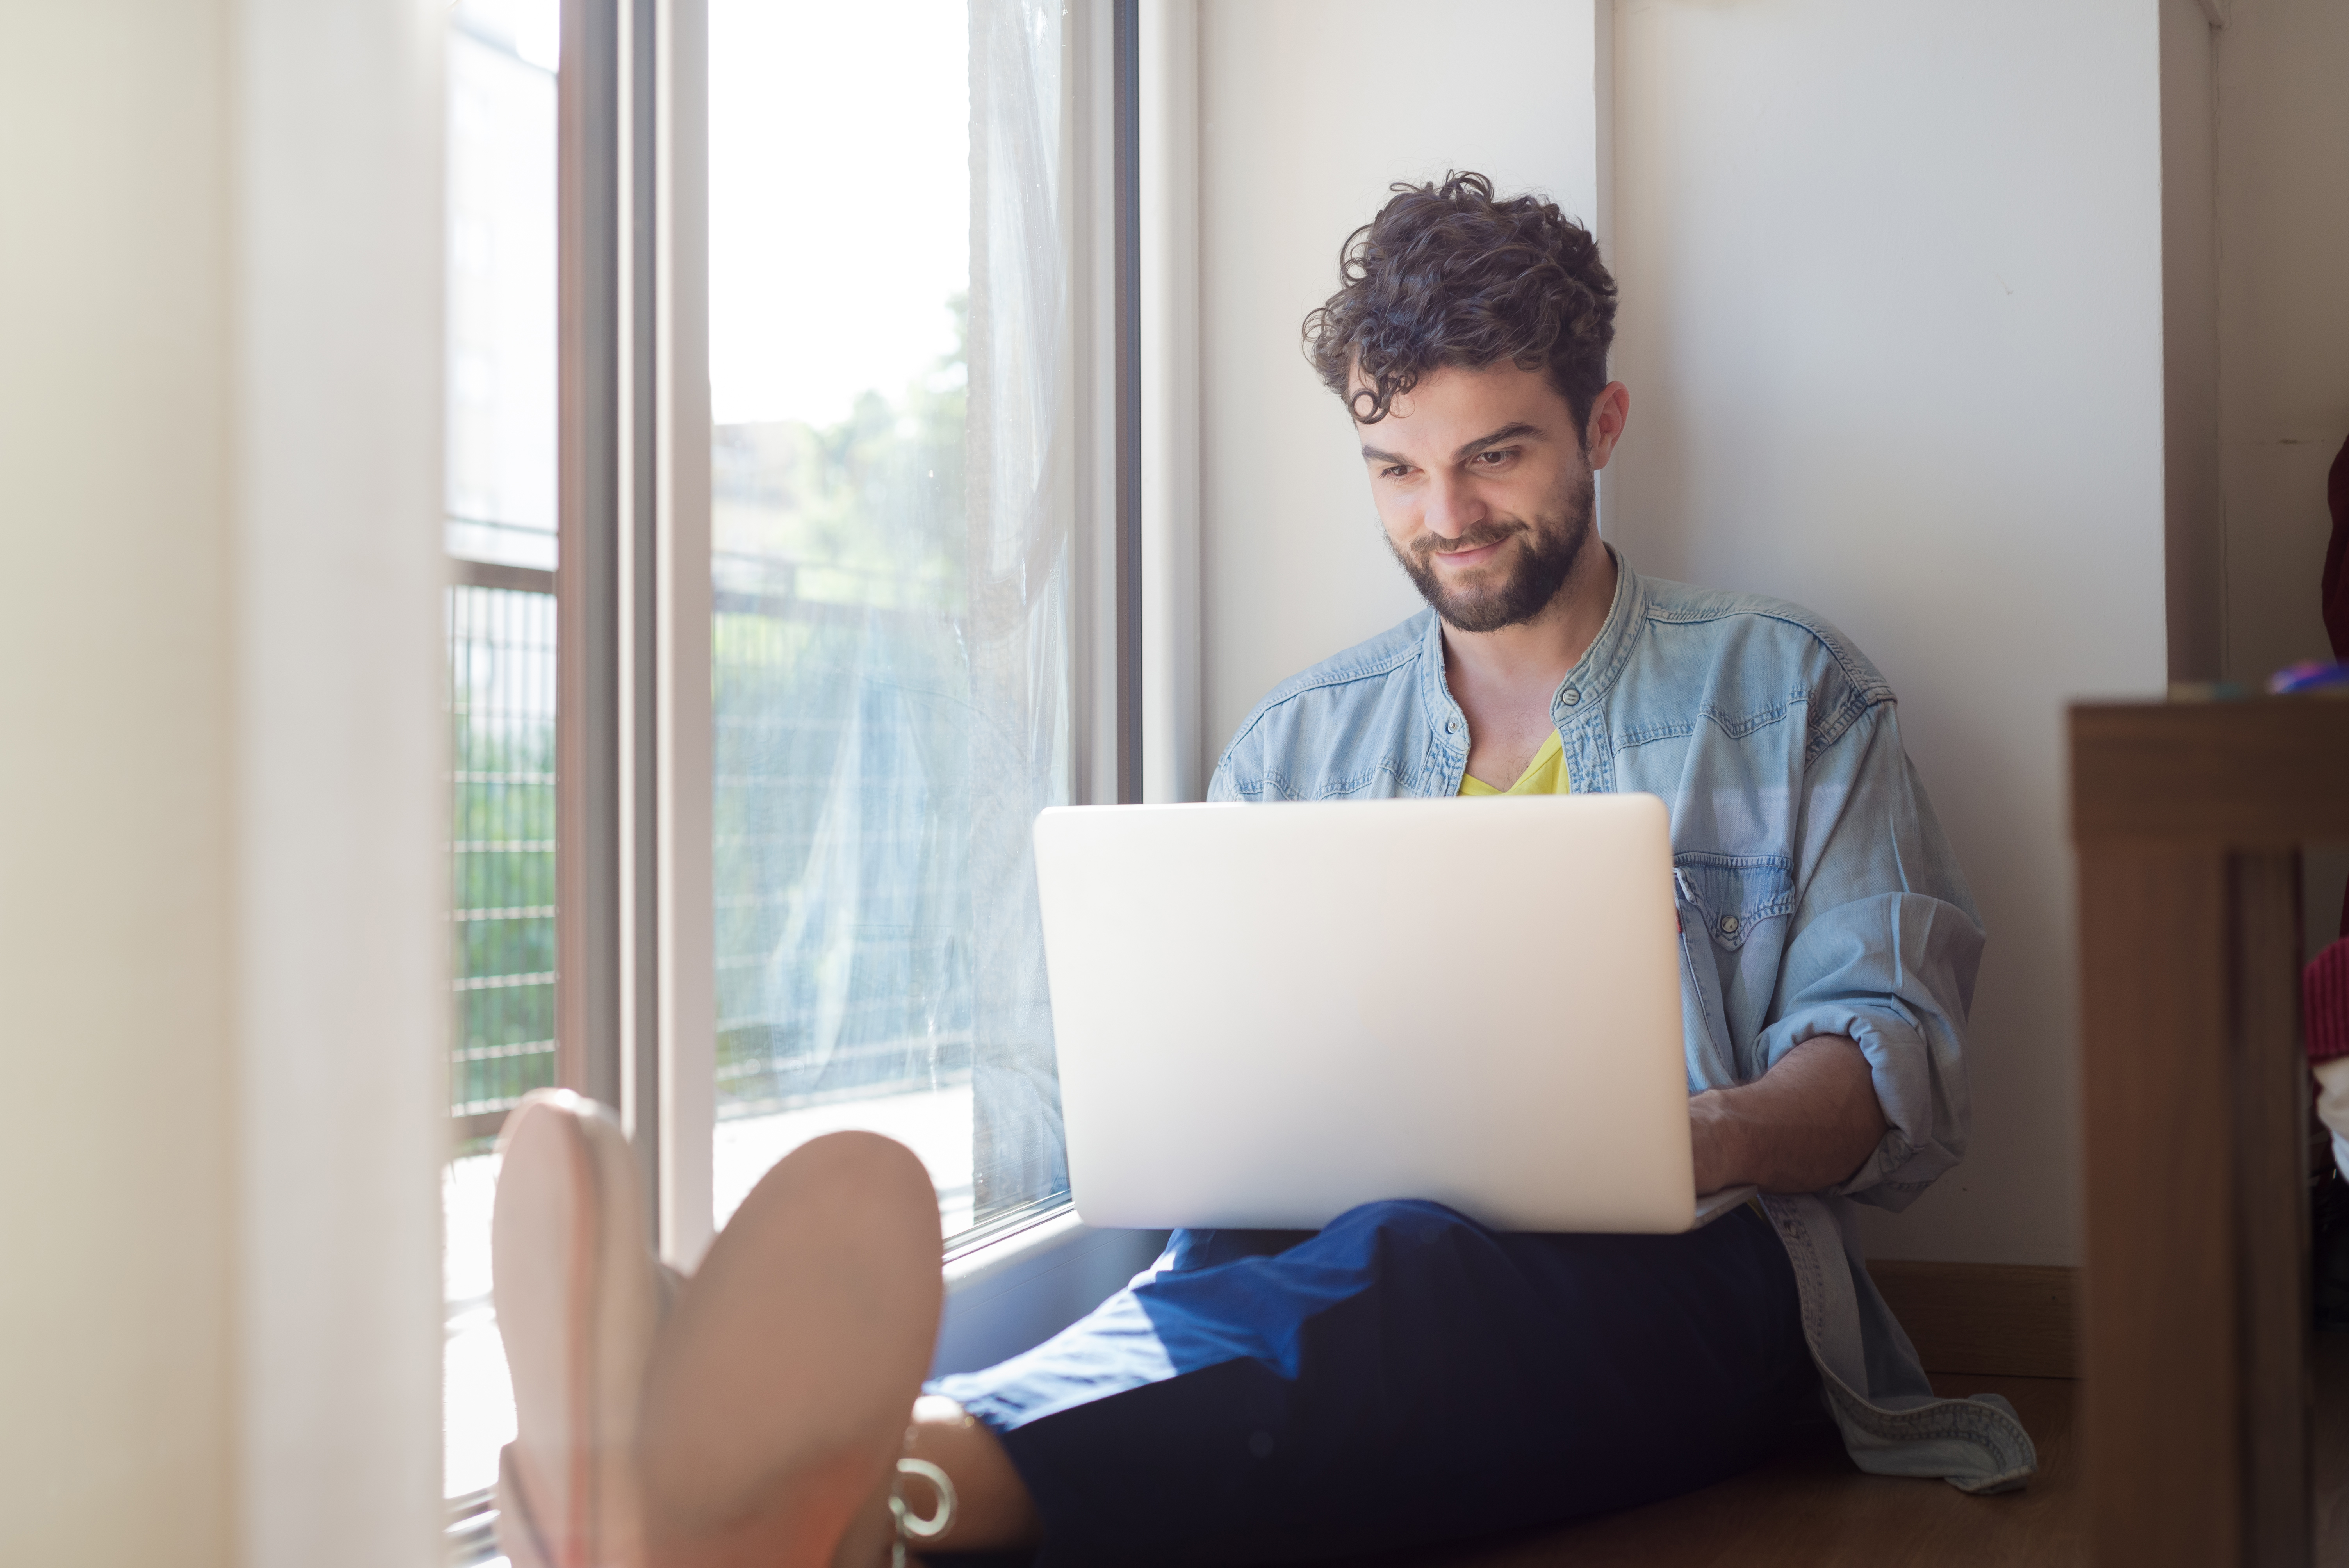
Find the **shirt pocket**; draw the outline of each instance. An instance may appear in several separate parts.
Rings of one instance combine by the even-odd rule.
[[[1704,928],[1713,945],[1724,954],[1739,953],[1759,937],[1769,922],[1782,920],[1793,911],[1794,900],[1790,862],[1783,857],[1685,851],[1674,856],[1675,877],[1688,903],[1701,912]]]
[[[1717,965],[1704,934],[1712,919],[1691,877],[1675,868],[1674,892],[1680,935],[1683,1014],[1683,1045],[1687,1081],[1692,1094],[1738,1084],[1720,992]]]
[[[1790,864],[1783,858],[1689,851],[1674,855],[1675,894],[1682,927],[1685,1016],[1692,1088],[1723,1087],[1754,1079],[1763,1069],[1751,1052],[1773,992],[1788,916],[1794,905]]]

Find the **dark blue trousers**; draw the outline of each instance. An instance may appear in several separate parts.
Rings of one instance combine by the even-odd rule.
[[[1538,1525],[1679,1494],[1754,1465],[1821,1415],[1819,1383],[1801,1332],[1793,1271],[1769,1226],[1746,1210],[1684,1236],[1497,1233],[1433,1202],[1395,1202],[1350,1210],[1320,1233],[1178,1232],[1155,1268],[1046,1344],[998,1367],[931,1384],[998,1433],[1046,1522],[1041,1563],[1247,1563],[1344,1557]]]

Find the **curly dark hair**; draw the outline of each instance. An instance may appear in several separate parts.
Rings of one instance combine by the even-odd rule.
[[[1492,181],[1478,172],[1450,171],[1441,187],[1398,182],[1377,217],[1350,236],[1340,253],[1340,289],[1305,318],[1302,335],[1307,357],[1361,424],[1375,424],[1427,373],[1440,366],[1484,367],[1506,357],[1526,371],[1545,368],[1578,419],[1578,439],[1607,377],[1606,361],[1613,333],[1616,286],[1588,231],[1536,195],[1496,201]],[[1366,387],[1349,394],[1350,377],[1358,370]]]

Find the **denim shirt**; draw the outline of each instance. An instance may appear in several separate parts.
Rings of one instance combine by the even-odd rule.
[[[1847,1181],[1816,1194],[1767,1196],[1762,1201],[1794,1264],[1807,1336],[1832,1409],[1855,1462],[1877,1473],[1940,1476],[1969,1492],[2020,1487],[2035,1469],[2035,1450],[2008,1403],[1993,1394],[1953,1401],[1934,1397],[1910,1343],[1873,1285],[1858,1249],[1854,1201],[1899,1211],[1962,1157],[1970,1116],[1962,1035],[1984,935],[1952,854],[1901,744],[1893,692],[1835,627],[1787,603],[1641,578],[1617,554],[1617,590],[1603,628],[1553,696],[1551,709],[1575,792],[1652,792],[1669,806],[1681,925],[1684,1047],[1691,1093],[1754,1081],[1800,1042],[1823,1034],[1849,1037],[1865,1055],[1888,1128],[1875,1150]],[[1249,715],[1216,766],[1209,799],[1255,801],[1455,796],[1467,762],[1468,725],[1445,680],[1441,625],[1432,609],[1278,686]]]

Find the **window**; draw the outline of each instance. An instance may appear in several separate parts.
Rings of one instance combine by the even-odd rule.
[[[709,98],[716,1105],[712,1194],[719,1224],[776,1159],[811,1136],[845,1127],[872,1128],[907,1142],[931,1169],[947,1236],[971,1236],[1064,1201],[1067,1184],[1029,830],[1042,807],[1115,794],[1087,750],[1099,679],[1100,508],[1078,503],[1081,486],[1109,472],[1106,421],[1080,395],[1098,376],[1082,267],[1102,208],[1081,185],[1108,150],[1077,136],[1091,17],[1032,0],[923,0],[883,7],[711,0]]]
[[[1061,801],[1113,799],[1137,775],[1133,679],[1131,465],[1118,460],[1131,256],[1114,249],[1111,0],[916,0],[886,7],[768,0],[459,0],[449,8],[448,509],[453,1005],[448,1221],[447,1481],[459,1559],[486,1558],[496,1457],[514,1421],[489,1291],[495,1130],[522,1094],[557,1082],[615,1106],[644,1161],[663,1253],[686,1263],[775,1159],[825,1130],[874,1127],[914,1146],[936,1178],[945,1231],[966,1246],[1064,1202],[1067,1187],[1028,831],[1037,810]]]
[[[506,1112],[527,1091],[556,1082],[555,975],[556,413],[556,0],[461,0],[449,8],[446,44],[445,544],[451,564],[447,593],[451,1161],[444,1176],[445,1493],[475,1511],[495,1476],[498,1447],[512,1436],[511,1397],[490,1302],[488,1235],[496,1161],[489,1147]]]

